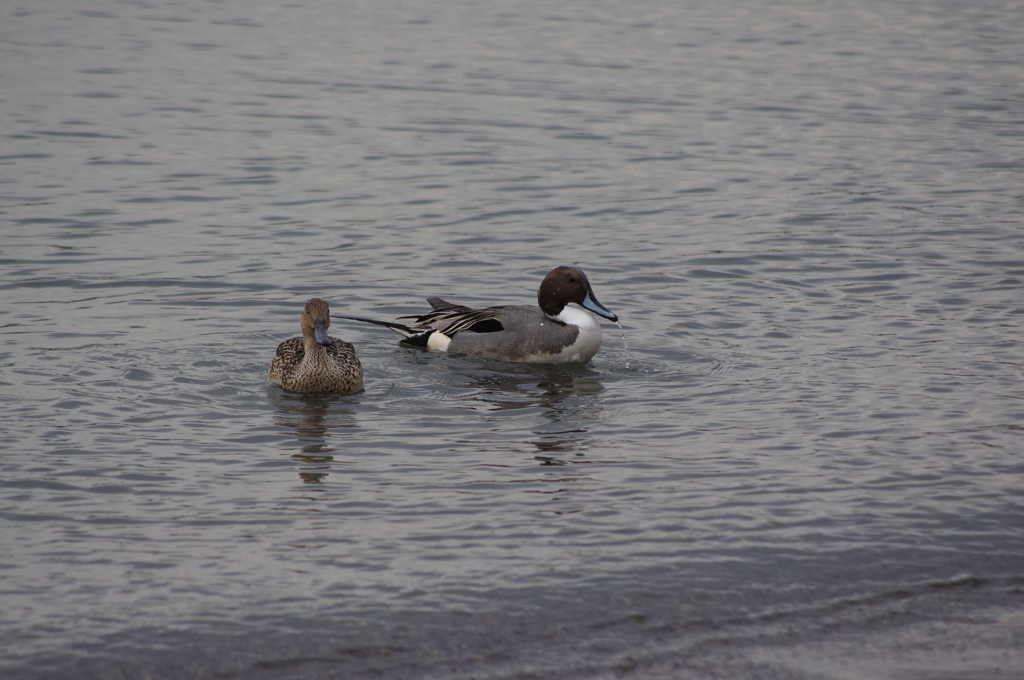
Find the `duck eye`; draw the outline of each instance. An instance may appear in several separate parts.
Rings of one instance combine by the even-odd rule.
[[[570,276],[569,278],[569,282],[571,283],[575,283],[576,282],[576,278],[574,276]]]

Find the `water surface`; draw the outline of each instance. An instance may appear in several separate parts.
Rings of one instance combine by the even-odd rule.
[[[3,676],[13,678],[606,678],[1024,678],[1024,353],[1020,343],[1024,304],[1024,13],[1011,3],[746,3],[730,9],[695,3],[227,3],[45,3],[0,9],[0,333],[0,633]],[[580,265],[624,329],[606,324],[603,350],[585,367],[532,367],[402,349],[388,330],[336,319],[330,332],[356,344],[366,372],[365,389],[349,396],[295,395],[265,383],[275,344],[296,334],[303,302],[323,296],[335,312],[389,319],[421,311],[432,294],[465,304],[530,303],[544,274],[558,264]]]

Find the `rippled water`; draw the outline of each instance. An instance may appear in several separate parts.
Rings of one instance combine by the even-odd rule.
[[[4,678],[615,678],[1024,678],[1024,221],[1024,8],[1015,2],[747,2],[729,9],[710,3],[99,3],[11,4],[0,9],[0,332],[0,641]],[[321,295],[335,312],[389,319],[423,310],[430,294],[473,305],[531,302],[544,272],[561,263],[581,266],[624,329],[606,324],[604,348],[587,367],[537,368],[402,349],[388,330],[336,319],[331,333],[355,343],[366,371],[365,390],[350,396],[297,396],[264,381],[276,343],[296,334],[303,301]]]

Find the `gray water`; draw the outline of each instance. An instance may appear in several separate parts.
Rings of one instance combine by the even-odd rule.
[[[515,2],[43,2],[0,6],[0,670],[5,678],[1024,678],[1024,7],[1018,2]],[[433,294],[464,304],[530,303],[545,272],[561,263],[580,266],[624,328],[606,324],[603,348],[587,367],[532,367],[404,349],[386,329],[335,319],[330,332],[355,344],[366,371],[365,389],[350,396],[294,395],[264,379],[277,343],[296,334],[304,300],[323,296],[335,312],[389,319],[422,311]]]

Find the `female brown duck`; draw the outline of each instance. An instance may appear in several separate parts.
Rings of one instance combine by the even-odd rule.
[[[312,298],[306,304],[301,317],[302,337],[295,337],[281,343],[271,364],[268,379],[284,388],[304,392],[348,393],[357,390],[362,384],[362,368],[352,344],[327,336],[330,323],[328,302],[318,298]]]

